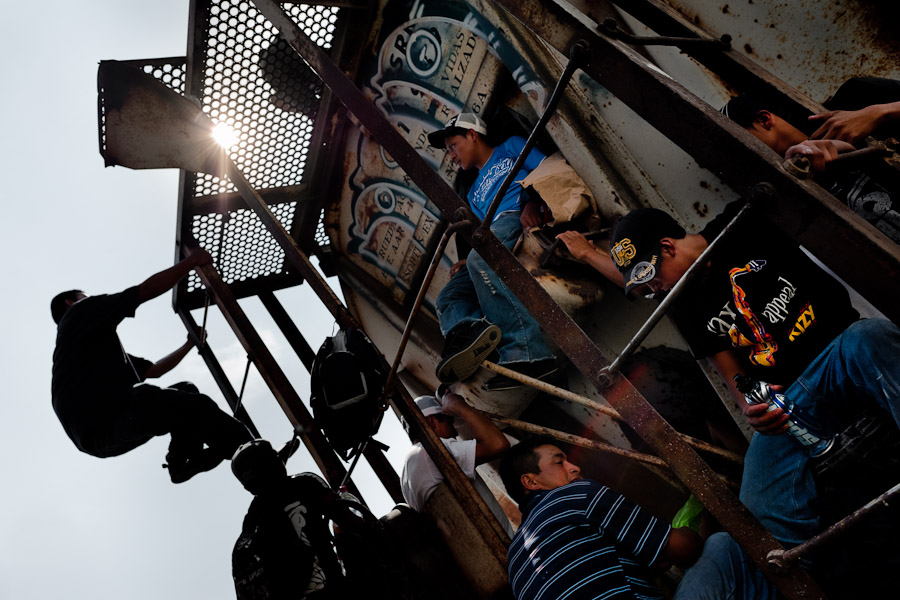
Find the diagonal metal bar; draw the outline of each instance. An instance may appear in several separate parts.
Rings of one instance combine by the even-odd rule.
[[[639,330],[605,371],[606,376],[618,373],[625,361],[633,354],[686,288],[692,284],[694,280],[701,276],[705,267],[713,255],[738,224],[753,207],[749,200],[738,212],[719,234],[697,258],[660,303]],[[751,197],[760,195],[762,193],[771,194],[771,187],[766,184],[761,184],[755,187]]]
[[[789,599],[822,597],[815,583],[801,572],[792,579],[773,573],[764,560],[769,551],[780,547],[776,541],[735,497],[708,466],[677,434],[626,379],[618,377],[606,394],[607,399],[621,412],[631,426],[659,455],[664,457],[677,475],[724,526]],[[444,216],[454,222],[473,217],[462,201],[401,136],[377,109],[321,50],[291,21],[274,0],[253,0],[258,8],[277,27],[281,34],[376,140],[384,147],[412,180],[438,207]],[[502,278],[579,370],[599,389],[605,386],[598,372],[608,364],[598,349],[582,330],[576,325],[490,231],[478,230],[467,240]],[[531,11],[542,11],[537,3],[528,3]],[[566,50],[576,38],[570,36]],[[405,401],[399,408],[407,408]]]
[[[341,482],[346,472],[342,463],[315,424],[312,416],[302,402],[299,396],[228,288],[212,265],[206,265],[195,269],[205,287],[212,292],[217,304],[253,363],[277,400],[329,483],[336,486]],[[363,497],[352,482],[348,486],[353,494],[360,498]]]
[[[493,221],[497,210],[512,183],[527,159],[529,154],[536,143],[538,135],[543,131],[550,119],[555,114],[556,108],[564,93],[587,48],[587,43],[577,40],[569,50],[569,60],[560,76],[541,116],[533,128],[513,166],[503,180],[487,210],[481,228],[489,228]]]
[[[193,343],[204,360],[225,399],[234,413],[235,417],[245,425],[256,439],[261,435],[244,407],[240,405],[239,398],[211,348],[201,338],[201,329],[187,309],[178,306],[177,311],[183,322]]]
[[[258,296],[308,372],[312,371],[315,353],[285,309],[271,291],[261,292]],[[399,477],[387,459],[381,447],[377,444],[368,444],[364,447],[363,454],[394,502],[404,502]]]
[[[760,181],[771,182],[782,201],[770,208],[770,219],[814,254],[854,288],[867,291],[866,298],[892,320],[900,320],[900,305],[895,301],[900,293],[900,277],[891,276],[900,272],[900,247],[816,184],[797,180],[785,172],[778,155],[625,45],[598,33],[595,23],[554,1],[520,0],[495,0],[558,51],[563,52],[577,39],[588,39],[591,45],[582,69],[695,159],[700,166],[709,169],[733,189],[741,191]]]
[[[399,155],[391,154],[402,166],[416,160],[421,171],[435,178],[440,184],[443,196],[441,208],[451,205],[463,207],[458,197],[418,155],[415,151],[361,93],[342,71],[290,18],[275,0],[254,0],[254,4],[272,22],[282,35],[323,80],[341,101],[346,105],[345,97],[355,96],[365,108],[367,125],[371,122],[370,132],[380,140],[382,136],[391,136]],[[395,395],[390,402],[405,419],[444,477],[448,486],[464,508],[493,554],[504,565],[509,539],[497,520],[439,439],[430,428],[405,387],[398,384],[393,387]],[[304,278],[341,326],[362,327],[337,297],[294,240],[284,229],[265,203],[232,161],[226,161],[227,174],[250,208],[254,210],[285,252],[285,261]],[[453,221],[476,218],[465,208]]]

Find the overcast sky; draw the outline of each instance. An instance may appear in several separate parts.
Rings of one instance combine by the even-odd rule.
[[[4,401],[0,414],[2,493],[0,516],[0,600],[87,598],[99,600],[218,599],[235,597],[229,571],[231,550],[250,499],[231,474],[227,464],[177,487],[170,483],[162,464],[169,438],[159,438],[122,457],[99,459],[78,452],[62,431],[50,404],[50,372],[55,330],[48,308],[50,297],[64,289],[81,288],[90,293],[117,292],[173,263],[178,172],[104,168],[97,141],[96,74],[98,61],[185,55],[188,0],[52,2],[6,2],[0,33],[4,117],[0,148],[5,175],[0,233],[5,282],[1,303],[6,319],[0,349]],[[142,306],[118,331],[130,353],[156,360],[181,344],[186,333],[167,295]],[[257,373],[252,370],[243,402],[264,436],[278,443],[290,437],[291,427]],[[305,286],[277,294],[314,348],[331,332],[333,321]],[[242,303],[304,399],[309,398],[306,372],[255,300]],[[246,355],[218,313],[210,316],[210,342],[237,390],[240,386]],[[190,379],[224,406],[218,390],[195,351],[161,383]],[[355,478],[378,516],[392,504],[364,465]],[[395,420],[389,416],[379,438],[393,445],[388,455],[396,465],[408,447]],[[291,472],[315,469],[304,448],[288,463]]]

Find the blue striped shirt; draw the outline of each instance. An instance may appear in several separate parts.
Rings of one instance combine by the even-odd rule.
[[[584,479],[552,490],[532,493],[523,511],[523,521],[511,543],[508,555],[509,580],[516,598],[522,600],[662,599],[660,591],[646,579],[646,567],[656,561],[668,538],[670,527],[624,499],[621,495],[596,482]]]

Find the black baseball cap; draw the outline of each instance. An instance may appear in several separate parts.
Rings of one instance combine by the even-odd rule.
[[[610,254],[618,269],[623,275],[626,294],[630,293],[634,288],[653,279],[660,259],[661,249],[660,239],[667,237],[679,239],[685,237],[686,231],[666,212],[652,208],[641,208],[631,212],[619,220],[610,242]]]
[[[754,97],[749,95],[741,95],[733,98],[720,109],[720,112],[733,121],[745,128],[750,127],[754,121],[756,117],[761,111],[768,110],[761,101]]]

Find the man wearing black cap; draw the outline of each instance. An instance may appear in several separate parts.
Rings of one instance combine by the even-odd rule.
[[[694,283],[689,286],[675,304],[673,317],[697,358],[709,357],[728,382],[739,372],[786,389],[786,401],[828,433],[838,433],[846,424],[849,410],[868,403],[900,422],[900,368],[895,358],[900,348],[900,328],[883,319],[860,320],[843,286],[812,262],[796,244],[765,219],[751,212],[734,229]],[[735,400],[759,435],[754,436],[746,456],[740,498],[778,539],[794,545],[812,537],[821,527],[808,453],[786,432],[788,416],[779,409],[768,411],[766,405],[748,405],[734,388]],[[670,215],[652,208],[632,211],[619,222],[612,237],[610,253],[622,275],[626,291],[668,291],[737,212],[740,203],[733,203],[698,234],[687,233]]]
[[[556,370],[555,359],[546,344],[537,323],[515,296],[480,256],[473,251],[451,268],[451,279],[438,295],[436,310],[446,343],[436,374],[442,382],[449,383],[470,377],[494,350],[499,352],[499,364],[534,377],[544,377]],[[428,135],[431,146],[445,149],[461,169],[478,168],[478,175],[467,195],[468,204],[476,216],[483,219],[504,180],[524,147],[525,140],[515,135],[496,147],[488,143],[486,123],[474,113],[461,113],[448,121],[444,128]],[[543,221],[539,202],[526,200],[519,182],[546,157],[538,150],[533,149],[500,203],[490,228],[500,241],[511,250],[524,227],[539,226]],[[510,389],[520,384],[498,375],[486,383],[485,388],[491,390]]]
[[[894,241],[900,243],[900,215],[895,208],[892,192],[873,179],[865,170],[852,166],[839,169],[825,166],[843,153],[854,150],[854,146],[869,135],[886,136],[900,134],[900,82],[875,78],[854,78],[844,84],[826,104],[830,110],[822,114],[809,116],[809,123],[820,126],[810,135],[773,112],[759,100],[749,95],[735,97],[722,108],[723,113],[780,155],[788,159],[800,156],[808,158],[819,183],[837,198]]]

